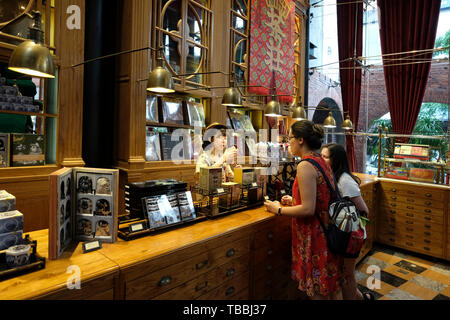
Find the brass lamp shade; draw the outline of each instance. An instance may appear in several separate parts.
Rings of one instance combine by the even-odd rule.
[[[226,89],[222,99],[222,103],[221,104],[225,106],[236,107],[242,107],[242,99],[241,95],[239,91],[236,87],[230,87]]]
[[[325,120],[323,124],[324,127],[327,128],[336,128],[336,122],[334,118],[333,117],[331,112],[329,112],[329,114],[327,118]]]
[[[27,40],[18,45],[11,55],[7,69],[20,73],[36,77],[45,78],[55,78],[55,70],[52,56],[48,48],[45,47],[30,40]]]
[[[266,105],[264,110],[265,116],[270,117],[281,117],[281,107],[279,103],[277,102],[275,98],[272,99],[274,100],[272,100]]]
[[[351,121],[349,116],[347,114],[347,116],[342,125],[342,128],[345,130],[351,130],[353,129],[353,125]]]
[[[306,112],[304,108],[301,106],[297,106],[293,111],[292,118],[295,120],[306,120],[307,118]]]
[[[162,66],[157,66],[150,74],[147,82],[147,86],[146,90],[150,92],[159,93],[171,93],[175,92],[173,83],[173,79],[171,73]]]

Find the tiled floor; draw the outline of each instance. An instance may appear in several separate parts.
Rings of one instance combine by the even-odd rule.
[[[377,300],[450,300],[450,263],[442,260],[422,256],[418,255],[398,249],[376,245],[373,249],[356,267],[356,277],[359,289],[363,292],[371,292]]]

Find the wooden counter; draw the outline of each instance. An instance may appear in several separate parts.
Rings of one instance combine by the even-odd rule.
[[[196,299],[287,299],[290,270],[290,244],[291,238],[290,219],[285,217],[276,217],[262,207],[204,221],[130,241],[119,240],[113,244],[104,243],[101,250],[83,254],[80,243],[67,250],[59,260],[47,260],[45,269],[0,282],[0,299]],[[68,290],[66,284],[71,274],[67,273],[67,268],[72,265],[79,266],[81,273],[81,290]],[[29,233],[32,238],[38,241],[38,253],[48,258],[48,230],[42,230]],[[367,195],[370,199],[373,195],[371,187],[375,185],[373,176],[358,175],[362,180],[361,190],[369,189]]]
[[[40,299],[38,298],[51,299],[113,299],[113,290],[115,282],[119,275],[119,268],[117,264],[112,261],[99,251],[82,254],[81,243],[73,246],[64,252],[61,258],[57,260],[48,260],[48,229],[28,233],[32,239],[37,241],[37,250],[38,254],[46,258],[46,265],[45,269],[33,272],[0,282],[0,300],[7,300]],[[66,273],[69,266],[78,266],[80,271],[81,290],[68,290],[66,283],[73,273]]]

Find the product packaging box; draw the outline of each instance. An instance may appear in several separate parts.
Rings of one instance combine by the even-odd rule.
[[[222,168],[215,168],[208,167],[204,168],[200,168],[200,179],[199,188],[209,193],[213,193],[216,192],[217,188],[220,188],[222,184]]]
[[[255,182],[256,182],[255,173],[255,169],[253,168],[249,168],[241,167],[239,168],[235,168],[234,171],[234,182],[238,183],[244,186],[249,185]]]
[[[413,181],[424,182],[429,182],[434,183],[436,171],[432,169],[415,168],[411,168],[410,171],[409,175],[409,179]]]
[[[15,197],[4,190],[0,190],[0,212],[4,212],[11,211],[15,210],[16,199]]]
[[[12,167],[29,166],[34,166],[45,165],[45,141],[43,135],[31,134],[12,134]]]
[[[394,158],[403,159],[417,159],[427,161],[429,160],[429,153],[430,147],[427,145],[402,144],[401,144],[400,143],[396,144],[395,143],[394,154]]]
[[[49,204],[50,208],[49,227],[49,259],[57,259],[69,245],[73,241],[84,241],[97,240],[111,243],[116,241],[117,237],[118,215],[118,170],[87,168],[63,168],[50,175],[50,195]]]
[[[18,231],[23,230],[23,214],[18,211],[19,210],[15,210],[13,211],[1,212],[0,215],[0,234]]]
[[[12,232],[6,233],[4,233],[0,234],[0,250],[5,250],[12,246],[22,244],[22,241],[23,231],[21,230]]]
[[[10,135],[5,133],[0,133],[0,167],[8,167],[10,166],[9,162],[10,156],[9,157],[10,147]]]

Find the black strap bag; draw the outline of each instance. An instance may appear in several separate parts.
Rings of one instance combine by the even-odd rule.
[[[365,235],[365,230],[361,223],[360,217],[355,205],[347,196],[343,198],[340,194],[336,181],[335,182],[336,189],[334,189],[324,171],[318,162],[312,159],[308,158],[303,160],[313,164],[321,173],[327,183],[331,196],[333,200],[329,207],[329,220],[327,228],[324,224],[316,210],[315,215],[319,221],[324,231],[327,241],[328,248],[331,252],[342,256],[346,258],[357,258],[361,250]]]

